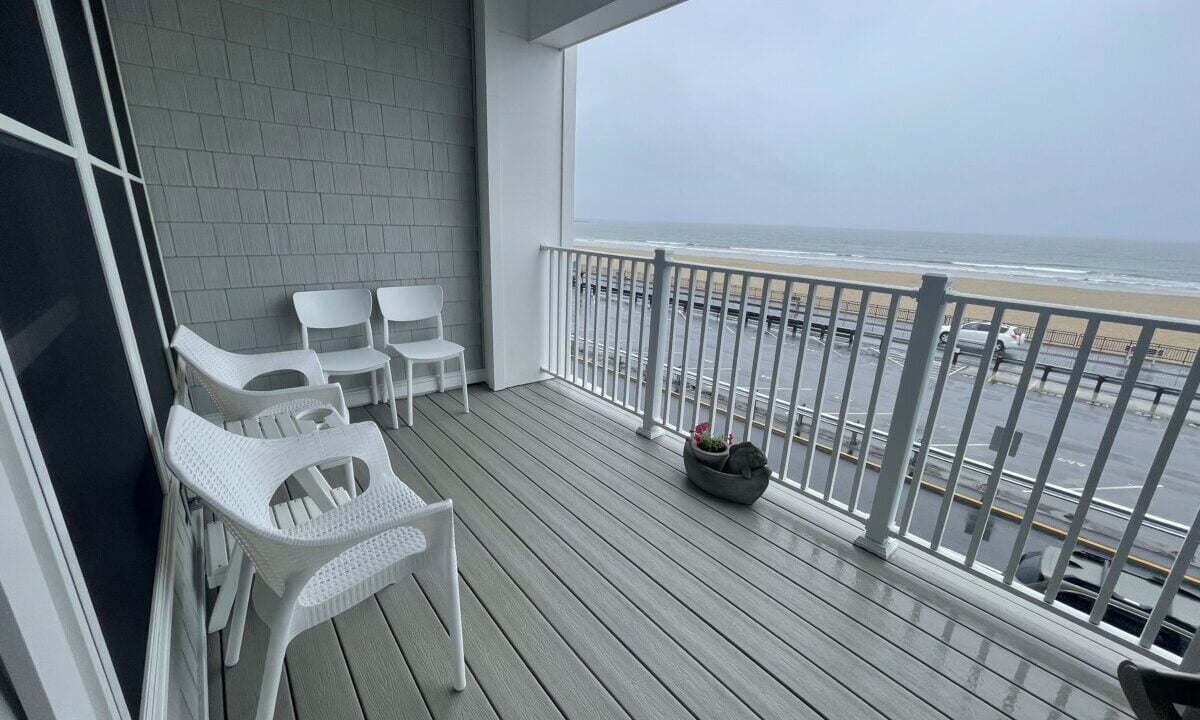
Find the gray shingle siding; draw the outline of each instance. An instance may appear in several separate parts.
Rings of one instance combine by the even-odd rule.
[[[268,351],[299,346],[299,331],[289,296],[301,289],[435,283],[445,288],[447,336],[467,346],[469,368],[482,366],[469,0],[317,0],[267,3],[251,0],[123,0],[110,4],[116,46],[161,242],[168,280],[180,319],[231,351]],[[313,334],[313,347],[325,351],[363,342],[355,331]],[[401,338],[413,328],[394,327]]]

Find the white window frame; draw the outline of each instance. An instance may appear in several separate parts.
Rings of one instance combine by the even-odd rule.
[[[21,703],[30,716],[132,719],[96,617],[4,339],[0,334],[0,540],[6,552],[0,554],[0,649]],[[121,177],[149,287],[157,286],[132,187],[145,182],[128,169],[89,3],[78,0],[84,16],[116,154],[117,166],[89,154],[51,1],[34,0],[69,142],[64,142],[0,113],[0,131],[74,160],[136,398],[166,501],[158,561],[162,567],[167,539],[172,535],[167,522],[176,518],[168,503],[178,500],[163,460],[162,445],[150,392],[110,240],[94,174],[95,167]],[[151,680],[164,681],[170,645],[169,633],[151,633],[147,650],[141,715],[152,718],[158,703],[149,697]],[[151,627],[170,627],[171,575],[156,574],[151,611]],[[158,293],[150,292],[172,381],[177,386]],[[101,31],[109,32],[106,10]],[[135,146],[128,150],[142,163]]]

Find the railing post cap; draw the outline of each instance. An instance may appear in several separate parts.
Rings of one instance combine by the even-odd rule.
[[[944,293],[948,291],[950,287],[950,279],[945,273],[926,273],[922,275],[922,281],[919,290],[922,292],[933,292]]]

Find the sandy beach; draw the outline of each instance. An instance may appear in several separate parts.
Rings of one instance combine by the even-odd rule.
[[[1058,304],[1200,321],[1200,297],[1106,290],[1059,285],[1048,285],[967,277],[951,277],[951,286],[955,291],[997,298]],[[688,254],[675,254],[676,261],[711,264],[763,271],[875,284],[901,286],[915,288],[921,284],[920,274],[812,265],[791,264],[724,257],[717,258]],[[1158,330],[1153,341],[1157,344],[1195,349],[1200,348],[1200,333]],[[1135,326],[1103,322],[1099,331],[1100,336],[1134,340],[1139,332]],[[1084,320],[1053,315],[1049,325],[1052,330],[1083,332]],[[1009,311],[1004,318],[1006,322],[1032,326],[1036,318],[1032,313]],[[964,317],[980,319],[990,318],[991,308],[968,306]],[[621,254],[649,257],[653,252],[622,248]],[[611,252],[611,248],[589,246],[585,243],[577,243],[580,248]],[[830,288],[820,288],[817,295],[826,299],[833,294]],[[843,293],[845,300],[858,301],[858,293]],[[756,294],[761,290],[759,282],[751,282],[751,292]],[[773,293],[777,298],[783,287],[772,287]],[[900,307],[912,307],[913,303],[905,299]],[[886,298],[873,299],[872,304],[886,302]],[[736,281],[730,291],[741,291]],[[698,275],[698,284],[703,285],[704,275]],[[689,282],[685,273],[683,283]]]

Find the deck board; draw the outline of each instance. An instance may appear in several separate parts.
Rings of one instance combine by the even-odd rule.
[[[978,583],[968,583],[954,571],[918,553],[902,553],[886,563],[848,544],[861,530],[837,514],[834,520],[847,529],[840,538],[827,532],[808,532],[815,514],[827,513],[788,490],[773,488],[750,509],[733,506],[691,491],[676,462],[679,440],[670,437],[651,441],[631,433],[628,415],[560,382],[513,389],[514,396],[553,403],[541,406],[554,412],[556,422],[594,433],[602,430],[626,441],[615,448],[652,469],[651,477],[682,492],[690,501],[710,508],[809,566],[863,593],[890,611],[959,650],[963,662],[1000,674],[1075,718],[1118,717],[1128,714],[1114,674],[1120,656],[1090,636],[1081,644],[1072,642],[1072,630],[1059,621],[1042,622],[1029,604],[988,590]],[[977,606],[978,602],[1014,604],[1004,618]],[[730,529],[711,513],[698,519],[701,526]],[[1023,624],[1012,624],[1012,617],[1020,617]],[[923,568],[915,573],[910,566]]]
[[[393,430],[382,407],[353,410],[352,420],[375,420],[384,431],[396,473],[428,501],[453,498],[469,677],[467,693],[451,691],[448,639],[442,621],[442,590],[425,577],[407,580],[292,641],[276,718],[306,720],[328,717],[479,718],[801,718],[805,717],[974,718],[1129,718],[1114,677],[1117,651],[1085,634],[1063,628],[1041,614],[1016,624],[1018,604],[913,551],[885,563],[848,545],[856,529],[851,521],[777,487],[751,508],[726,504],[693,491],[680,471],[678,438],[647,439],[633,434],[638,418],[559,381],[497,391],[472,387],[472,414],[464,414],[456,398],[436,394],[416,399],[416,427]],[[266,631],[251,611],[242,662],[234,669],[210,661],[210,718],[251,716]]]

